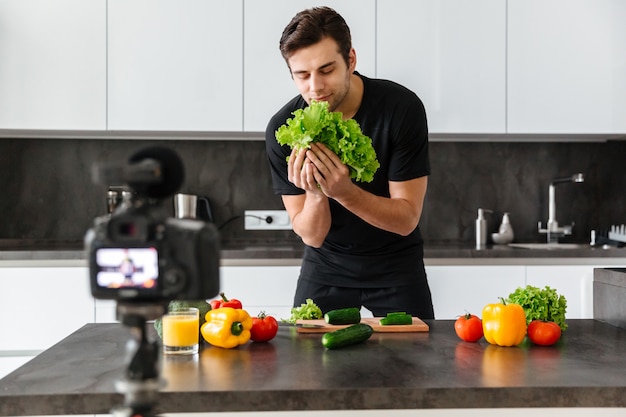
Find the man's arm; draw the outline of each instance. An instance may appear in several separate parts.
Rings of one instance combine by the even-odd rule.
[[[365,191],[355,186],[353,191],[335,199],[347,209],[371,225],[390,232],[405,236],[411,233],[417,226],[421,217],[427,186],[427,177],[421,177],[412,180],[397,182],[389,182],[390,197],[380,197]]]
[[[307,151],[294,149],[290,155],[287,170],[289,180],[296,186],[304,190],[305,194],[295,195],[283,195],[282,200],[291,220],[294,232],[308,245],[314,247],[320,247],[329,231],[331,223],[331,217],[328,197],[323,194],[314,177],[315,166],[306,158]]]
[[[309,246],[316,247],[320,247],[324,241],[330,229],[331,218],[328,198],[322,195],[317,194],[313,194],[307,193],[299,195],[282,195],[283,203],[290,217],[294,232]]]
[[[332,151],[323,145],[312,144],[311,149],[292,153],[289,162],[289,177],[292,182],[307,192],[302,195],[283,196],[284,205],[290,216],[295,233],[299,235],[308,246],[320,247],[330,228],[331,219],[328,198],[332,198],[363,220],[378,228],[405,236],[411,233],[417,226],[421,217],[427,187],[428,177],[421,177],[406,181],[389,182],[390,198],[377,196],[362,189],[353,183],[349,175],[349,170]]]
[[[390,198],[377,196],[362,189],[352,182],[349,175],[349,168],[341,162],[337,155],[330,151],[326,146],[315,143],[306,154],[306,158],[315,169],[310,170],[314,179],[319,185],[319,189],[328,197],[334,199],[350,211],[368,223],[378,228],[405,236],[411,233],[417,226],[421,217],[427,187],[428,177],[421,177],[406,181],[389,182]]]

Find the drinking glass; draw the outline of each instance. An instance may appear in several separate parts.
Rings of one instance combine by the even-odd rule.
[[[168,313],[163,316],[162,321],[163,351],[168,354],[194,354],[198,353],[199,343],[199,310],[196,308],[181,308],[168,311]]]

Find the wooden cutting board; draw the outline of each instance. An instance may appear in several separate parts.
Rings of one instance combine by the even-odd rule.
[[[367,318],[362,318],[361,323],[370,325],[373,328],[374,332],[429,332],[429,326],[419,318],[413,317],[413,323],[409,325],[392,325],[382,326],[378,323],[381,317],[371,317]],[[331,325],[326,323],[322,318],[318,320],[298,320],[297,324],[305,324],[318,325],[322,327],[298,327],[297,330],[300,333],[324,333],[329,332],[350,326],[348,325]]]

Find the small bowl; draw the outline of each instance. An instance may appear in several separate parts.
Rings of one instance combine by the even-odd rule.
[[[495,244],[504,245],[505,245],[512,242],[512,238],[509,236],[503,234],[497,233],[492,233],[491,235],[492,239]]]

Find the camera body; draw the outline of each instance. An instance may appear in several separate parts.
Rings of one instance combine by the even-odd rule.
[[[127,164],[120,166],[107,165],[94,167],[94,182],[102,184],[112,184],[126,183],[133,192],[130,199],[116,209],[112,214],[95,218],[93,227],[88,230],[85,236],[85,245],[89,266],[91,293],[96,299],[113,299],[126,306],[167,304],[170,300],[200,300],[212,298],[219,293],[219,233],[214,224],[194,219],[180,219],[168,217],[162,203],[174,194],[184,180],[184,170],[182,162],[176,153],[170,149],[154,147],[143,150],[132,156]]]
[[[184,300],[199,300],[212,298],[219,293],[219,239],[217,230],[213,224],[198,220],[167,218],[160,206],[148,204],[141,200],[134,202],[132,206],[113,213],[111,217],[105,216],[96,219],[93,227],[86,233],[85,242],[88,254],[91,290],[93,297],[100,299],[111,299],[127,301],[158,302],[177,299]]]

